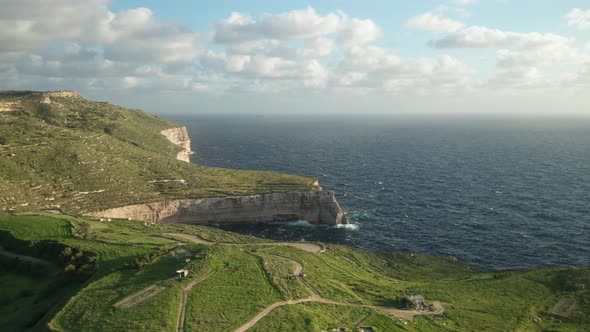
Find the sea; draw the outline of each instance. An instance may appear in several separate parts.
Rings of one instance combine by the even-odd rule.
[[[373,251],[399,251],[456,257],[486,270],[555,266],[590,266],[590,119],[514,117],[443,117],[415,116],[399,117],[377,116],[279,116],[217,115],[199,116],[177,115],[169,118],[187,127],[192,140],[193,162],[211,166],[240,169],[269,170],[317,177],[324,189],[335,191],[338,200],[350,219],[351,225],[334,226],[316,225],[303,221],[246,225],[216,225],[222,229],[276,240],[332,242]]]

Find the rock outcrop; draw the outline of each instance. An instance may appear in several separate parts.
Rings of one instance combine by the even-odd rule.
[[[177,153],[177,159],[186,162],[190,162],[191,144],[189,136],[186,127],[180,127],[178,128],[173,128],[162,130],[161,133],[163,135],[170,141],[175,144],[180,146],[183,150]]]
[[[20,102],[0,102],[0,112],[9,112],[17,110],[20,104]]]
[[[45,92],[44,94],[45,96],[54,97],[62,97],[71,98],[80,97],[80,95],[78,92],[74,91],[62,90],[64,91],[55,91]]]
[[[134,205],[110,209],[105,211],[92,213],[91,216],[103,218],[127,218],[149,222],[203,224],[214,223],[247,223],[277,221],[284,221],[305,220],[312,223],[323,224],[347,224],[348,220],[337,201],[332,191],[302,191],[298,192],[270,193],[248,196],[171,200],[160,202]]]

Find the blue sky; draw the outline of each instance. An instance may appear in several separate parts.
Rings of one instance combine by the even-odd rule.
[[[188,113],[193,112],[354,113],[371,111],[375,113],[420,112],[438,113],[519,112],[556,114],[563,112],[586,114],[590,98],[590,1],[476,0],[408,1],[237,1],[223,0],[212,2],[180,0],[159,1],[117,0],[61,0],[51,3],[40,0],[7,0],[0,18],[0,89],[75,89],[92,98],[107,99],[156,112]]]

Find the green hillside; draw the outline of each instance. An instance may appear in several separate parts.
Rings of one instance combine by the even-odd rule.
[[[131,110],[108,103],[90,101],[80,97],[51,97],[51,104],[40,103],[47,96],[40,92],[0,92],[0,211],[25,211],[58,208],[68,211],[96,211],[119,206],[161,200],[165,198],[192,198],[233,195],[241,195],[280,191],[313,190],[314,178],[269,172],[233,170],[207,167],[175,160],[179,147],[173,144],[160,134],[161,130],[179,126],[171,122],[138,110]]]
[[[206,167],[175,160],[180,148],[165,139],[159,131],[179,126],[158,117],[106,103],[89,101],[77,96],[51,96],[38,92],[0,92],[0,327],[2,331],[279,331],[463,331],[582,331],[590,329],[590,268],[555,268],[486,272],[448,257],[435,257],[406,253],[373,253],[325,243],[278,242],[227,232],[201,225],[156,224],[124,220],[101,221],[79,216],[84,212],[169,198],[191,198],[298,190],[315,190],[314,178],[269,172],[231,170]],[[423,306],[412,302],[412,295],[425,298]]]
[[[553,268],[517,271],[483,272],[450,258],[401,253],[397,254],[377,254],[324,243],[278,243],[222,231],[204,226],[164,224],[151,225],[133,221],[117,220],[102,222],[65,215],[20,215],[0,217],[0,234],[4,245],[13,253],[41,258],[50,262],[43,272],[16,266],[14,261],[1,255],[0,324],[4,331],[45,330],[48,326],[57,331],[242,331],[247,324],[251,331],[330,331],[335,327],[357,332],[359,327],[370,327],[375,331],[582,331],[590,327],[590,291],[579,285],[590,285],[590,268]],[[428,303],[437,303],[432,311],[416,312],[405,307],[407,296],[422,294]],[[174,272],[182,267],[189,271],[187,278],[175,279]],[[58,248],[59,255],[47,255],[52,248]],[[259,319],[254,318],[269,307],[267,314]],[[297,277],[300,268],[305,273]]]

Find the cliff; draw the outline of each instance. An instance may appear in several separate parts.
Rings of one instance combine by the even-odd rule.
[[[188,162],[191,148],[191,144],[187,129],[162,118],[112,104],[88,100],[71,91],[46,92],[24,91],[0,91],[0,111],[0,130],[0,211],[23,212],[57,208],[69,212],[86,214],[129,206],[137,206],[137,212],[121,213],[119,217],[161,221],[165,218],[185,222],[224,222],[286,220],[306,219],[313,222],[336,223],[345,221],[339,207],[332,198],[321,198],[320,189],[316,178],[265,171],[238,170],[209,167]]]
[[[162,130],[161,133],[163,135],[170,141],[175,144],[181,147],[182,149],[177,155],[177,159],[186,162],[190,162],[191,144],[186,127],[179,127],[177,128],[173,128]]]
[[[180,223],[204,224],[211,223],[248,223],[270,221],[283,221],[304,220],[319,224],[347,224],[348,220],[335,198],[334,193],[330,191],[300,191],[298,192],[272,193],[248,196],[240,196],[213,198],[172,200],[160,202],[127,206],[108,210],[91,214],[91,216],[105,218],[127,218],[149,222]]]

